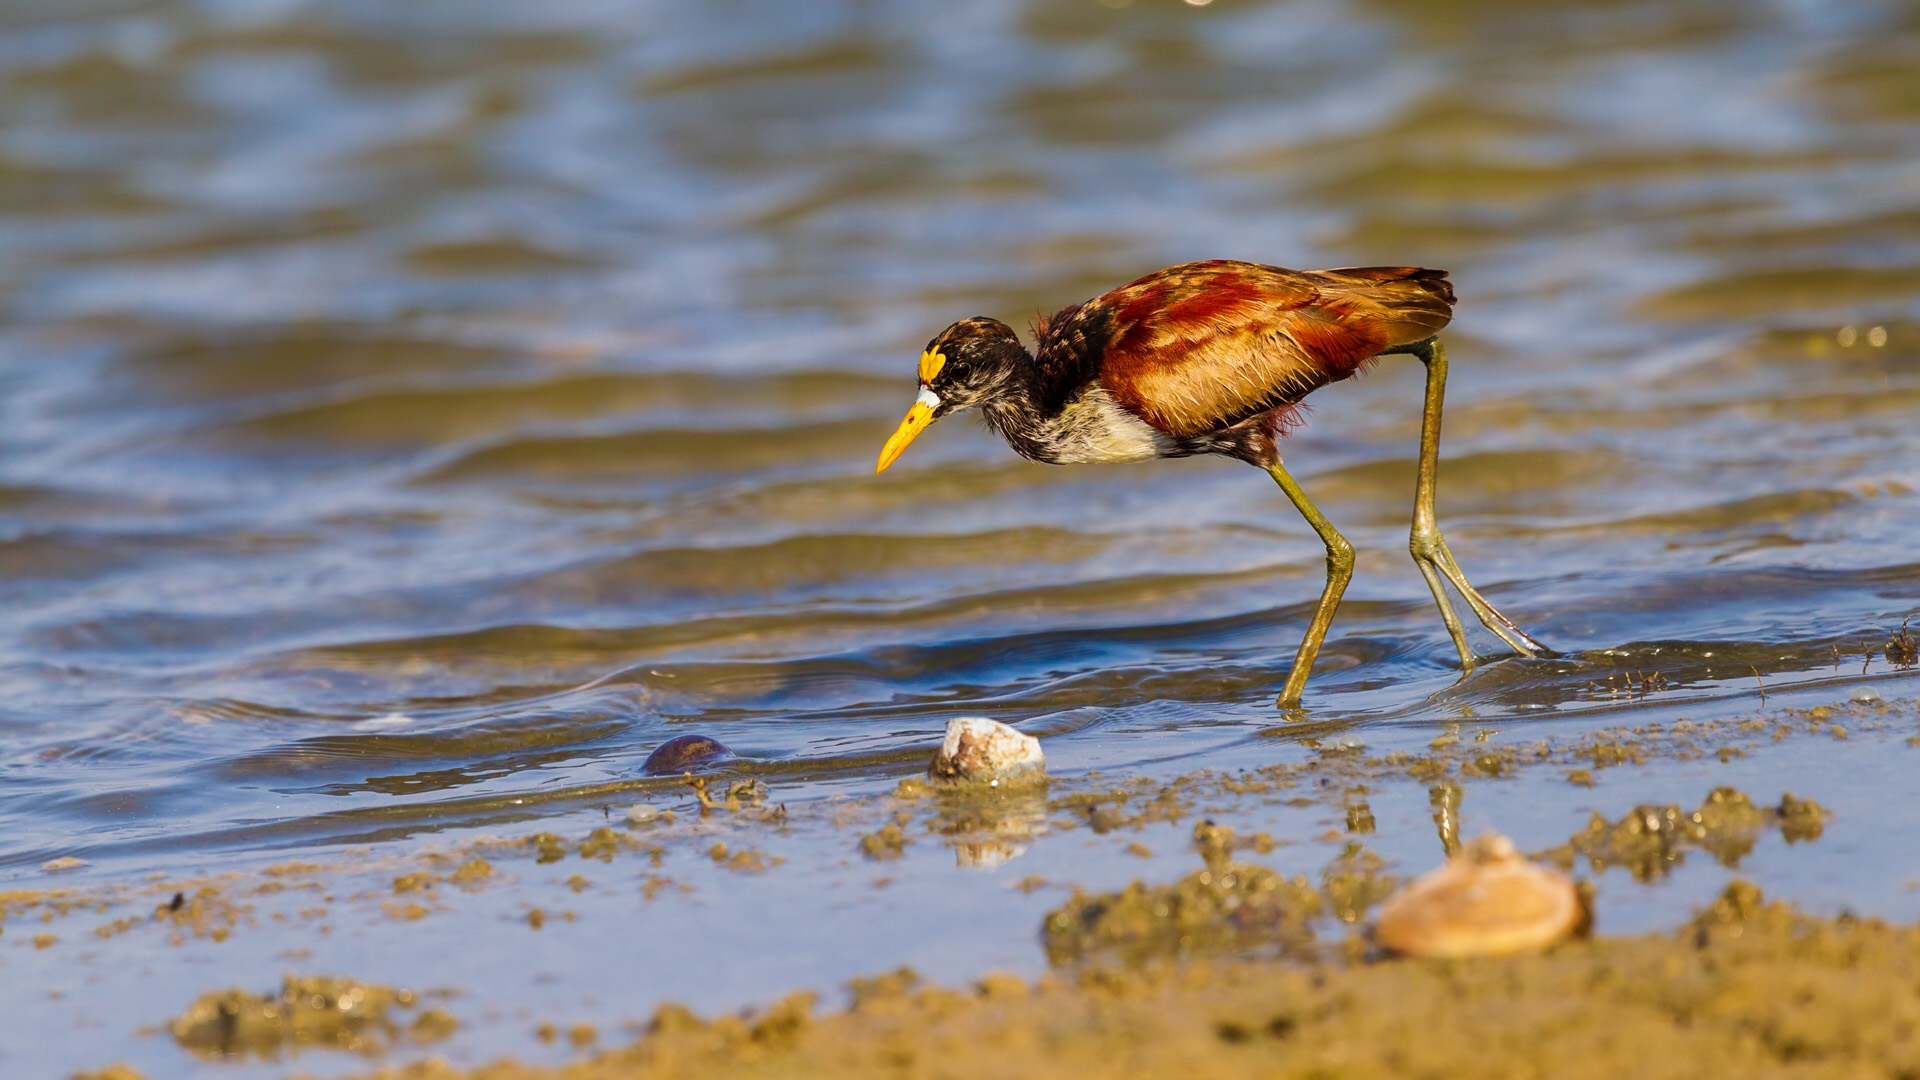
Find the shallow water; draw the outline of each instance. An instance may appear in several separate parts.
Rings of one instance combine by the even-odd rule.
[[[1414,748],[1461,721],[1521,739],[1754,709],[1844,699],[1858,681],[1906,697],[1883,643],[1920,604],[1920,10],[1900,4],[1132,2],[547,4],[19,1],[0,11],[0,311],[0,888],[43,886],[48,859],[88,860],[63,880],[107,886],[364,848],[376,860],[475,835],[588,829],[660,742],[693,731],[721,739],[790,806],[890,790],[955,714],[988,714],[1042,735],[1058,776],[1230,770],[1308,754],[1271,706],[1320,583],[1321,547],[1266,477],[1224,460],[1060,469],[1025,463],[966,419],[940,424],[878,479],[872,459],[912,396],[912,356],[948,320],[986,313],[1017,323],[1167,263],[1220,256],[1304,266],[1389,262],[1448,267],[1459,289],[1439,515],[1469,576],[1565,659],[1490,663],[1464,677],[1406,550],[1420,373],[1404,360],[1315,396],[1311,423],[1284,448],[1296,475],[1360,549],[1358,571],[1306,699],[1316,732]],[[1063,840],[989,875],[916,851],[878,894],[837,834],[799,831],[769,874],[636,908],[629,890],[528,956],[506,899],[328,946],[262,931],[150,954],[145,982],[48,983],[81,959],[6,928],[0,1058],[38,1075],[126,1056],[154,1076],[190,1068],[166,1041],[134,1034],[217,984],[271,985],[285,965],[458,988],[474,995],[464,1056],[540,1052],[522,1015],[638,1017],[665,995],[722,1008],[906,960],[949,977],[1044,964],[1032,931],[1050,899],[1006,887],[1027,873],[1096,886],[1185,870]],[[1731,766],[1759,799],[1790,789],[1840,809],[1824,844],[1772,852],[1767,884],[1817,903],[1910,914],[1897,835],[1846,811],[1898,802],[1905,745],[1811,740]],[[1692,804],[1716,781],[1653,766],[1595,791],[1522,781],[1466,808],[1540,845],[1644,797]],[[1404,814],[1381,813],[1380,848],[1414,868],[1437,853],[1418,788]],[[1622,884],[1614,917],[1633,926],[1638,894]]]

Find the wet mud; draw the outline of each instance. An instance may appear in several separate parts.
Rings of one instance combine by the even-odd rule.
[[[1830,987],[1839,958],[1866,941],[1914,956],[1884,956],[1869,978],[1898,978],[1898,963],[1920,964],[1920,932],[1858,917],[1818,918],[1759,901],[1751,885],[1734,886],[1676,934],[1569,942],[1534,958],[1458,960],[1456,968],[1396,957],[1375,929],[1386,903],[1460,842],[1460,821],[1478,801],[1514,784],[1560,785],[1572,767],[1596,770],[1590,793],[1603,800],[1621,776],[1661,765],[1719,769],[1837,737],[1902,750],[1920,718],[1912,703],[1873,700],[1513,742],[1467,729],[1428,740],[1423,750],[1376,753],[1305,731],[1288,733],[1306,752],[1294,761],[1230,772],[1203,769],[1159,779],[1090,773],[1056,778],[1044,791],[936,788],[912,776],[879,795],[788,804],[760,777],[695,777],[626,810],[608,805],[592,827],[483,838],[401,859],[281,863],[208,881],[155,881],[135,891],[70,886],[0,894],[0,942],[25,925],[47,934],[91,916],[91,939],[107,944],[157,934],[179,946],[229,947],[239,934],[327,934],[332,927],[446,919],[497,894],[528,898],[515,917],[520,934],[548,934],[576,924],[578,903],[612,886],[644,905],[726,890],[725,878],[794,875],[793,858],[834,837],[842,864],[892,873],[943,847],[961,867],[998,866],[1036,845],[1090,844],[1179,872],[1097,890],[1031,873],[1013,884],[1020,893],[1056,897],[1030,928],[1052,976],[983,978],[973,989],[944,989],[905,971],[855,982],[847,1013],[821,1013],[817,994],[706,1022],[684,1009],[663,1008],[640,1043],[549,1072],[501,1064],[464,1073],[420,1060],[383,1076],[671,1076],[696,1067],[803,1075],[838,1060],[850,1071],[931,1068],[943,1055],[899,1057],[901,1045],[938,1046],[962,1037],[1009,1048],[995,1068],[1026,1076],[1112,1066],[1098,1045],[1114,1010],[1161,1009],[1193,1026],[1150,1024],[1131,1047],[1151,1059],[1182,1052],[1227,1072],[1320,1067],[1347,1041],[1414,1022],[1467,1029],[1536,995],[1584,993],[1582,1026],[1561,1049],[1522,1048],[1523,1036],[1498,1039],[1515,1072],[1583,1054],[1607,1021],[1658,1044],[1701,1022],[1688,1055],[1733,1038],[1731,1013],[1713,1021],[1609,980],[1645,980],[1655,969],[1705,972],[1750,996],[1764,980]],[[408,1058],[460,1039],[470,1023],[456,995],[434,1002],[376,984],[301,975],[271,993],[216,990],[187,1005],[165,1028],[188,1054],[233,1061],[325,1052]],[[1651,801],[1593,819],[1535,857],[1585,875],[1583,887],[1640,889],[1686,870],[1689,853],[1737,871],[1762,844],[1819,846],[1835,817],[1817,802],[1788,794],[1760,799],[1721,783],[1695,806]],[[1373,805],[1419,806],[1429,853],[1417,863],[1382,857]],[[1466,1048],[1398,1038],[1353,1064],[1356,1071],[1452,1067]],[[1311,814],[1328,828],[1310,839],[1230,825],[1274,812]],[[541,1044],[583,1052],[610,1044],[559,1018],[537,1027]],[[1888,1049],[1823,1033],[1822,1054],[1853,1069]],[[1563,1024],[1564,1015],[1529,1006],[1527,1023]],[[1620,1050],[1593,1063],[1625,1069],[1641,1060]],[[1306,871],[1278,869],[1310,850],[1321,852]],[[1750,937],[1747,926],[1764,927],[1768,954]],[[1452,979],[1469,989],[1459,1000],[1445,996]]]
[[[1536,956],[1450,961],[1387,960],[1306,964],[1238,959],[1155,964],[1121,971],[1100,967],[1036,981],[993,975],[961,989],[926,985],[906,971],[854,984],[846,1010],[821,1013],[811,993],[707,1021],[678,1006],[661,1007],[635,1044],[556,1069],[502,1064],[467,1071],[432,1062],[374,1074],[386,1080],[614,1080],[711,1075],[809,1077],[1177,1075],[1399,1077],[1415,1075],[1594,1077],[1900,1077],[1920,1067],[1913,1020],[1920,1015],[1920,928],[1855,917],[1814,919],[1737,881],[1676,933],[1572,942]]]

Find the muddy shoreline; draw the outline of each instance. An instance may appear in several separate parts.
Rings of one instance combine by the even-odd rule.
[[[848,1008],[819,1015],[814,994],[797,994],[745,1012],[705,1020],[676,1005],[656,1010],[643,1037],[626,1047],[558,1068],[501,1063],[466,1071],[433,1060],[370,1075],[386,1080],[608,1080],[715,1075],[805,1077],[995,1076],[1016,1077],[1218,1075],[1561,1077],[1893,1077],[1910,1075],[1920,1060],[1920,928],[1853,917],[1818,919],[1764,899],[1755,887],[1738,881],[1673,934],[1593,939],[1525,958],[1298,965],[1277,962],[1219,960],[1084,971],[1037,981],[992,975],[962,988],[929,987],[905,970],[856,984]]]
[[[1867,699],[1520,741],[1492,729],[1441,730],[1420,749],[1373,753],[1353,742],[1292,733],[1305,753],[1293,762],[1230,772],[1199,770],[1165,778],[1065,775],[1033,790],[944,789],[910,777],[883,794],[788,803],[761,777],[702,773],[579,832],[545,829],[370,859],[372,851],[207,878],[0,893],[0,943],[49,951],[74,938],[95,949],[135,939],[222,946],[238,934],[320,939],[366,927],[433,923],[496,895],[530,946],[582,917],[574,909],[613,878],[642,905],[697,902],[714,881],[780,880],[791,850],[839,849],[838,862],[883,895],[908,854],[938,848],[962,868],[997,868],[1015,891],[1052,898],[1031,935],[1049,975],[981,974],[972,983],[942,984],[905,970],[853,979],[844,1012],[815,990],[760,995],[762,1004],[704,1019],[670,1002],[618,1029],[557,1016],[525,1025],[551,1059],[521,1064],[448,1059],[469,1029],[502,1019],[473,1013],[461,985],[387,986],[303,969],[291,948],[284,986],[211,988],[147,1034],[222,1065],[353,1075],[350,1059],[399,1062],[378,1076],[670,1076],[693,1070],[940,1074],[952,1063],[1013,1075],[1162,1068],[1182,1059],[1226,1072],[1340,1067],[1352,1075],[1461,1068],[1478,1039],[1500,1048],[1495,1076],[1546,1066],[1607,1071],[1733,1058],[1757,1069],[1902,1067],[1901,1049],[1845,1026],[1852,999],[1820,988],[1788,1012],[1822,1031],[1819,1053],[1804,1061],[1766,1041],[1758,985],[1828,987],[1838,979],[1886,979],[1885,1009],[1901,1009],[1904,965],[1920,964],[1920,930],[1847,913],[1823,915],[1763,902],[1737,874],[1757,846],[1818,846],[1835,816],[1814,797],[1719,784],[1684,799],[1621,805],[1529,854],[1627,906],[1694,862],[1719,866],[1736,882],[1676,931],[1598,935],[1527,959],[1423,962],[1383,954],[1368,930],[1382,899],[1461,843],[1462,816],[1488,794],[1528,781],[1603,796],[1618,779],[1664,766],[1714,771],[1838,740],[1892,754],[1920,753],[1920,708]],[[1108,891],[1013,868],[1029,848],[1060,853],[1068,843],[1150,861],[1158,873]],[[1422,862],[1382,858],[1374,803],[1421,791],[1430,817]],[[1273,869],[1305,840],[1232,825],[1278,807],[1335,823],[1307,845],[1325,854],[1305,873]],[[1664,978],[1679,986],[1712,979],[1713,1016],[1676,1006],[1653,989]],[[1379,1038],[1419,1022],[1452,1031],[1447,1039]],[[1877,952],[1872,970],[1850,968],[1864,949]],[[1517,1009],[1522,1018],[1470,1033]]]

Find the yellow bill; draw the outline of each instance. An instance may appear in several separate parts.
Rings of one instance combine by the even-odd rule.
[[[939,396],[923,386],[918,397],[898,427],[885,443],[880,454],[876,468],[876,474],[885,471],[920,433],[933,422],[935,410],[940,403]]]

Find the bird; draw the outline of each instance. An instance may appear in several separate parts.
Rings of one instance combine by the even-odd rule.
[[[1427,371],[1409,548],[1466,670],[1478,664],[1443,582],[1456,588],[1478,620],[1521,656],[1558,656],[1494,607],[1466,579],[1438,526],[1434,503],[1447,357],[1438,335],[1450,323],[1456,295],[1446,271],[1414,267],[1360,267],[1306,271],[1244,261],[1214,260],[1169,266],[1035,321],[1031,353],[1010,325],[991,317],[962,318],[936,335],[918,357],[918,396],[880,452],[875,473],[884,472],[922,431],[939,419],[971,408],[1023,458],[1046,463],[1126,462],[1210,454],[1236,459],[1267,471],[1326,547],[1326,581],[1278,698],[1279,708],[1299,711],[1304,688],[1353,570],[1354,548],[1312,502],[1281,460],[1280,441],[1302,423],[1302,402],[1313,391],[1363,372],[1383,355],[1412,355]]]

